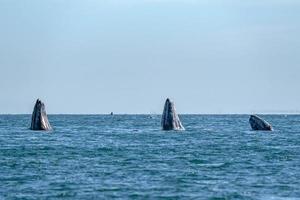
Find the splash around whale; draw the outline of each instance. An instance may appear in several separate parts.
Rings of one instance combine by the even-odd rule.
[[[250,125],[252,129],[252,130],[267,131],[273,131],[272,125],[268,123],[268,122],[261,118],[256,115],[251,115],[249,121]]]
[[[162,130],[185,130],[185,129],[182,124],[176,111],[175,107],[174,102],[173,102],[168,98],[165,103],[163,112],[161,124],[162,128]]]
[[[38,98],[35,104],[32,116],[31,125],[30,129],[32,130],[47,131],[51,131],[52,129],[52,128],[49,122],[46,112],[44,103],[39,99]]]

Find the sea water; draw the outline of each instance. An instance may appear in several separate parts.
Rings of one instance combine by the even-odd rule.
[[[0,199],[151,199],[300,199],[300,116],[292,115],[269,115],[263,117],[273,125],[275,131],[271,132],[251,131],[248,121],[249,115],[184,115],[180,116],[186,131],[162,131],[160,127],[160,115],[49,115],[49,120],[55,131],[50,132],[33,131],[29,130],[31,115],[0,115]]]

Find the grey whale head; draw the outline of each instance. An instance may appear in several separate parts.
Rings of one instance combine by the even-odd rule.
[[[41,100],[37,99],[37,101],[36,101],[32,115],[31,125],[30,129],[33,130],[39,130],[48,131],[52,130],[52,128],[48,120],[48,118],[46,112],[44,103]]]
[[[252,129],[252,130],[269,131],[273,131],[273,129],[271,125],[266,121],[256,115],[251,115],[249,121],[250,125]]]
[[[161,122],[162,130],[185,130],[185,129],[182,124],[177,113],[176,112],[174,102],[170,101],[170,99],[168,98],[165,103]]]

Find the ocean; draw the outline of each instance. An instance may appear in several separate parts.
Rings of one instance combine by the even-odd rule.
[[[49,115],[49,120],[55,131],[50,132],[33,131],[29,130],[31,115],[0,115],[0,199],[178,199],[259,199],[263,200],[274,199],[300,199],[300,115],[266,115],[262,117],[273,125],[275,132],[251,131],[248,121],[249,115],[181,115],[180,118],[187,131],[162,131],[160,125],[160,115]]]

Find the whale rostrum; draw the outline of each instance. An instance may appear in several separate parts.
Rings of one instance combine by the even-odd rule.
[[[185,130],[176,112],[174,102],[170,101],[170,99],[168,98],[165,103],[164,108],[164,112],[163,110],[161,125],[163,130]]]
[[[52,128],[48,120],[48,118],[46,112],[44,103],[41,100],[37,99],[37,101],[36,101],[32,115],[31,125],[30,129],[33,130],[39,130],[48,131],[52,130]]]
[[[254,130],[267,131],[273,131],[273,129],[271,125],[266,121],[256,115],[251,115],[249,121],[250,124],[252,129]]]

